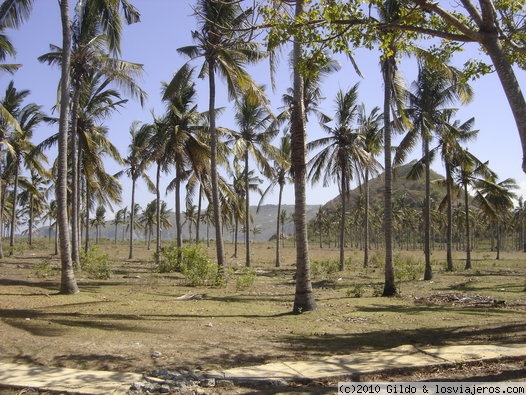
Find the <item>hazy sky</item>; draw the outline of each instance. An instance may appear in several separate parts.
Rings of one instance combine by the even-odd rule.
[[[123,39],[123,59],[144,64],[145,74],[141,85],[148,93],[149,97],[143,109],[132,98],[125,107],[105,122],[110,131],[109,138],[119,149],[123,157],[127,155],[129,140],[129,127],[133,121],[152,122],[151,111],[160,116],[166,108],[160,99],[161,81],[169,81],[173,74],[188,60],[177,54],[176,48],[193,44],[190,31],[196,28],[196,21],[191,8],[192,1],[182,0],[132,0],[133,4],[140,10],[142,22],[125,28]],[[470,151],[483,160],[489,160],[491,168],[503,179],[513,177],[521,187],[519,194],[526,196],[526,176],[521,170],[522,154],[517,130],[511,112],[496,75],[489,75],[471,83],[476,93],[473,102],[462,109],[458,114],[458,119],[464,121],[474,116],[476,120],[475,128],[480,130],[478,139],[469,145]],[[49,44],[61,45],[61,31],[58,2],[48,0],[35,1],[35,7],[31,19],[18,30],[7,31],[18,51],[15,61],[24,65],[14,76],[0,74],[0,88],[3,92],[12,78],[17,89],[30,89],[32,93],[29,100],[43,106],[44,111],[50,112],[56,100],[57,84],[59,77],[58,68],[40,64],[36,58],[49,50]],[[377,54],[360,49],[355,57],[365,79],[359,77],[342,57],[342,69],[325,80],[323,86],[325,100],[321,109],[328,115],[334,114],[334,97],[338,89],[346,90],[360,81],[360,101],[364,102],[369,110],[382,104],[382,84]],[[253,74],[257,82],[266,85],[271,99],[272,108],[277,110],[282,105],[281,96],[291,84],[287,55],[284,51],[275,93],[271,91],[268,64],[264,63],[256,67]],[[339,194],[336,185],[326,188],[319,184],[308,189],[307,204],[322,204]],[[218,125],[234,128],[231,110],[233,104],[226,99],[223,88],[219,87],[217,105],[228,108],[226,112],[218,121]],[[413,60],[403,59],[400,67],[408,84],[416,78],[416,68]],[[197,81],[200,111],[207,110],[208,90],[206,81]],[[155,197],[139,182],[136,201],[143,206]],[[308,130],[308,140],[314,140],[324,135],[316,122],[310,122]],[[56,131],[53,127],[43,126],[34,137],[34,142],[38,143]],[[129,205],[129,181],[123,178],[124,198],[122,207]],[[284,196],[284,203],[293,204],[294,200],[292,186],[288,186]],[[475,45],[470,45],[467,50],[470,56],[483,56]],[[113,173],[121,169],[117,164],[107,161],[107,171]],[[522,87],[526,85],[526,76],[524,71],[516,71]],[[165,196],[163,189],[162,197],[173,208],[173,194]],[[173,174],[163,176],[165,184],[173,178]],[[277,198],[271,196],[265,203],[277,203]],[[433,168],[443,173],[440,163],[436,162]],[[415,151],[413,157],[418,158],[419,152]],[[54,159],[54,153],[50,153],[50,160]],[[203,62],[192,63],[199,67]],[[254,196],[251,202],[258,202]],[[399,140],[395,136],[394,145]]]

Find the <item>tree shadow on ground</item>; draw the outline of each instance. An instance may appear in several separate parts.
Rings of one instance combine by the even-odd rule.
[[[411,344],[417,346],[428,346],[494,343],[498,344],[515,343],[526,343],[526,326],[523,322],[498,326],[475,328],[471,326],[460,326],[444,328],[434,328],[407,330],[390,330],[372,331],[364,333],[342,334],[328,334],[305,336],[283,336],[282,343],[289,349],[295,352],[303,351],[312,355],[316,354],[321,356],[343,354],[367,350],[377,350],[393,348],[403,345]]]

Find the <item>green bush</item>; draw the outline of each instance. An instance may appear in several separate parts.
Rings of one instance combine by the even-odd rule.
[[[43,259],[45,260],[41,261],[35,265],[34,270],[35,275],[40,278],[46,277],[52,275],[55,269],[52,265],[50,259]]]
[[[244,289],[251,287],[255,282],[257,274],[255,270],[251,268],[245,267],[237,277],[236,280],[236,288],[237,290]]]
[[[185,276],[187,282],[189,286],[217,285],[218,279],[218,266],[210,260],[206,252],[198,245],[190,245],[179,248],[175,245],[171,245],[162,248],[160,253],[156,260],[158,272],[162,273],[179,272]]]
[[[313,261],[311,265],[311,273],[313,277],[325,276],[339,271],[339,261],[334,259],[326,259],[328,260],[317,261]]]
[[[347,296],[350,297],[359,298],[363,296],[365,289],[363,285],[361,284],[357,284],[350,288],[346,291]]]
[[[87,253],[81,252],[80,266],[82,271],[86,272],[90,278],[101,279],[109,279],[112,274],[111,268],[109,262],[109,255],[95,247],[91,247]]]
[[[403,256],[399,254],[396,254],[393,259],[395,268],[395,276],[399,283],[407,281],[412,281],[418,279],[421,273],[423,267],[423,263],[418,261],[410,256]]]

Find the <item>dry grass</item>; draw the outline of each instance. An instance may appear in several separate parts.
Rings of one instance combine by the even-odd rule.
[[[526,304],[524,255],[520,253],[504,253],[500,261],[489,259],[486,253],[474,253],[474,270],[448,273],[443,270],[443,251],[435,252],[435,281],[408,280],[415,274],[421,275],[421,252],[398,252],[396,261],[406,269],[400,283],[401,295],[392,299],[375,296],[383,281],[382,252],[373,252],[373,264],[367,269],[362,268],[361,251],[349,251],[351,263],[345,272],[319,274],[313,281],[319,310],[301,315],[291,315],[294,287],[293,281],[295,249],[289,244],[283,250],[283,267],[273,268],[274,244],[253,244],[253,266],[257,272],[256,283],[244,289],[235,286],[240,273],[232,274],[228,285],[220,288],[187,287],[181,274],[161,275],[153,272],[152,252],[138,245],[135,260],[127,261],[127,245],[108,242],[100,247],[109,252],[114,275],[108,280],[93,280],[78,272],[79,295],[57,295],[59,277],[57,270],[44,278],[36,276],[35,266],[47,260],[58,267],[57,259],[49,255],[50,248],[43,242],[39,249],[19,250],[0,264],[0,353],[3,361],[35,363],[45,365],[143,372],[156,367],[222,368],[283,360],[313,359],[325,355],[386,348],[410,343],[415,345],[497,342],[526,342]],[[483,295],[498,301],[505,301],[505,305],[457,303],[444,299],[444,303],[434,303],[440,294]],[[311,247],[312,262],[338,257],[337,249]],[[245,265],[242,258],[230,258],[234,247],[227,243],[226,248],[230,267],[241,269]],[[202,299],[181,300],[177,298],[188,293],[204,295]],[[415,303],[415,298],[429,298],[430,303]],[[459,254],[456,263],[459,268],[464,267]],[[237,256],[245,257],[242,244]]]

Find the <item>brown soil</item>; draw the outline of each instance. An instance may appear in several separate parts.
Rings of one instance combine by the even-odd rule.
[[[0,263],[0,361],[99,370],[145,372],[158,367],[170,369],[184,368],[206,370],[259,364],[281,360],[315,359],[322,356],[396,347],[403,344],[428,345],[526,342],[526,294],[523,290],[526,270],[522,260],[502,260],[497,271],[494,262],[477,262],[477,272],[441,273],[439,266],[433,283],[414,280],[399,284],[402,294],[395,298],[381,298],[373,296],[382,279],[381,267],[361,269],[359,257],[353,258],[354,266],[342,273],[323,274],[313,280],[319,311],[291,316],[294,287],[293,278],[294,268],[286,254],[293,255],[293,248],[286,248],[283,268],[275,269],[271,263],[272,249],[268,246],[255,246],[256,283],[245,288],[241,287],[242,264],[234,262],[228,286],[220,288],[188,287],[180,274],[159,275],[153,272],[149,260],[126,261],[126,246],[106,247],[112,257],[113,276],[108,280],[96,280],[78,272],[77,278],[81,292],[76,295],[58,295],[57,291],[60,278],[56,269],[43,278],[35,267],[44,260],[58,268],[56,258],[40,252],[19,254]],[[445,370],[415,371],[359,378],[374,381],[399,381],[489,378],[493,381],[509,378],[524,379],[524,361],[507,361],[488,364],[456,367]],[[335,383],[330,381],[281,388],[277,387],[258,389],[230,388],[227,393],[334,393]],[[336,256],[337,250],[326,250],[313,253],[326,258],[328,252]],[[353,297],[359,284],[362,298]]]

